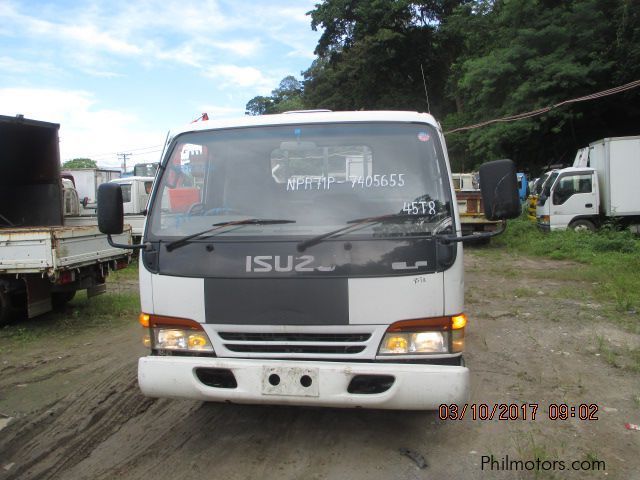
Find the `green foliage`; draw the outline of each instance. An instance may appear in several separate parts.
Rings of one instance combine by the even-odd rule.
[[[71,160],[65,161],[61,167],[71,169],[76,168],[97,168],[97,162],[91,159],[87,158],[76,158]]]
[[[282,79],[277,89],[273,90],[270,97],[256,96],[246,104],[246,115],[260,115],[278,113],[293,110],[299,110],[303,108],[302,98],[303,86],[294,76],[288,76]]]
[[[322,27],[323,32],[316,49],[317,59],[308,70],[304,72],[305,84],[304,102],[308,108],[327,108],[335,110],[384,109],[404,109],[425,111],[427,107],[422,80],[421,64],[430,89],[438,90],[438,85],[444,85],[445,68],[444,53],[434,48],[436,27],[434,22],[440,14],[440,5],[461,2],[412,2],[404,0],[378,0],[367,2],[352,0],[326,0],[311,12],[312,28]],[[445,98],[436,94],[433,98],[432,108],[437,109]]]
[[[625,0],[578,0],[562,2],[512,0],[496,2],[490,12],[479,15],[471,13],[469,8],[456,10],[443,29],[464,37],[464,27],[479,21],[485,28],[480,49],[466,43],[449,80],[448,93],[457,95],[460,106],[468,115],[463,121],[473,123],[533,110],[637,79],[637,73],[620,75],[620,61],[639,49],[638,44],[634,47],[626,41],[635,41],[637,33],[628,32],[638,26],[637,14],[633,21],[628,20],[629,2]],[[629,102],[629,94],[610,98],[605,102],[593,102],[559,109],[529,120],[505,124],[496,124],[475,130],[456,140],[452,155],[470,157],[476,164],[500,156],[512,157],[524,166],[540,166],[558,161],[570,162],[576,149],[592,141],[611,135],[632,134],[621,118],[606,123],[601,120],[604,106],[606,111],[624,108],[620,102]],[[448,127],[462,126],[454,116],[445,120]],[[625,32],[625,41],[616,43],[620,30]],[[628,112],[638,114],[637,108],[627,108]],[[621,23],[622,16],[628,19]]]
[[[131,262],[126,268],[119,270],[110,272],[108,278],[109,284],[116,284],[122,281],[131,280],[138,280],[138,260],[136,259]]]

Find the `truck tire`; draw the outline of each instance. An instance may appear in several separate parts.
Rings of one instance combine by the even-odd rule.
[[[580,219],[571,223],[569,226],[572,230],[582,232],[595,232],[596,229],[594,224],[592,221],[584,219]]]
[[[8,323],[11,317],[12,307],[10,298],[8,293],[7,293],[0,289],[0,326],[4,325]]]
[[[67,292],[55,292],[51,294],[52,307],[57,310],[64,308],[66,304],[74,298],[76,291],[69,291]]]

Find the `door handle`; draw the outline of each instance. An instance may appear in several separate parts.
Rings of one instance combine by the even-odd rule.
[[[585,208],[590,208],[594,205],[591,203],[587,203],[586,205],[585,203]]]

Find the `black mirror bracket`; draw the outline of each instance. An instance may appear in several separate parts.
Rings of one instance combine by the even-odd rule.
[[[491,232],[484,232],[475,234],[458,236],[454,235],[444,235],[435,237],[443,244],[457,243],[459,242],[472,241],[480,239],[486,239],[494,237],[500,235],[505,232],[507,224],[506,220],[502,220],[500,223],[500,228],[495,231]]]
[[[112,238],[112,236],[108,233],[107,238],[109,245],[115,248],[118,248],[134,250],[142,249],[147,250],[151,250],[152,245],[149,242],[137,244],[127,244],[115,243]]]

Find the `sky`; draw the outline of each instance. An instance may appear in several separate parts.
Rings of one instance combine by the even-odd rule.
[[[321,32],[311,30],[309,12],[319,0],[261,0],[247,1],[203,0],[87,0],[28,1],[0,0],[0,115],[14,116],[19,113],[28,118],[60,124],[60,152],[62,161],[80,157],[93,158],[100,166],[119,167],[118,153],[131,153],[127,165],[157,161],[168,130],[188,123],[206,112],[211,119],[244,115],[246,103],[256,95],[269,95],[286,75],[301,76],[314,59],[313,52]]]

